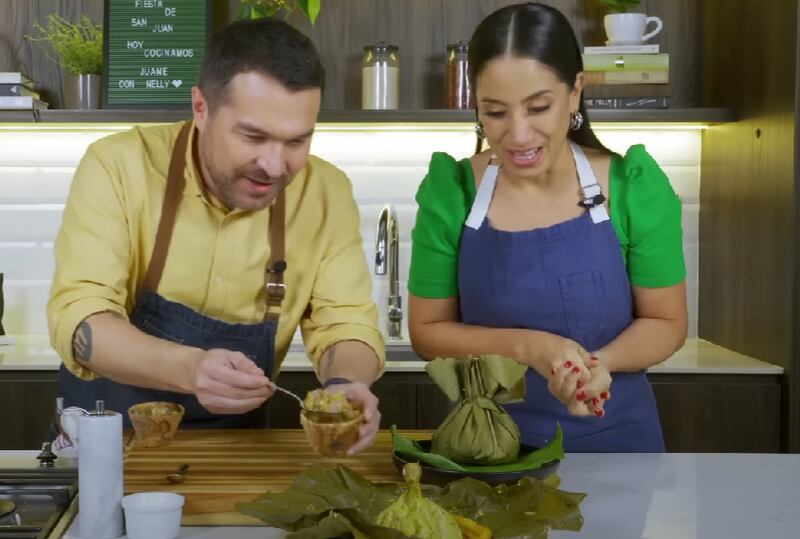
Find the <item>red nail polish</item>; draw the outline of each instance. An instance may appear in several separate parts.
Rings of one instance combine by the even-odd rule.
[[[576,387],[579,389],[583,387],[583,382],[579,380]]]
[[[600,398],[607,400],[609,397],[609,395],[607,391],[604,391],[600,393]]]
[[[600,409],[595,412],[595,415],[598,417],[603,417],[605,414],[604,410]]]
[[[599,405],[599,400],[596,398],[592,398],[591,402],[596,405]]]
[[[572,367],[572,365],[573,365],[571,361],[567,361],[564,366],[564,367],[568,369]]]
[[[575,374],[581,373],[580,372],[580,368],[576,367],[573,367],[571,372]]]
[[[579,401],[583,401],[586,397],[586,396],[585,392],[581,390],[577,393],[576,398]]]

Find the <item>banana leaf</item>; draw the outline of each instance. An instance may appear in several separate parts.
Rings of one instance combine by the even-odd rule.
[[[461,464],[495,465],[514,461],[518,455],[520,444],[520,433],[514,421],[499,404],[522,401],[525,393],[525,374],[527,367],[509,358],[495,355],[486,355],[466,359],[438,358],[426,365],[426,372],[451,401],[459,401],[458,405],[445,419],[432,435],[432,452]]]
[[[502,464],[481,466],[460,464],[433,452],[426,452],[415,442],[397,433],[396,426],[391,426],[393,446],[394,450],[404,455],[415,458],[431,466],[445,470],[465,472],[514,472],[539,469],[547,463],[563,459],[564,455],[563,444],[563,433],[561,427],[557,423],[555,437],[544,447],[523,455],[511,462]]]
[[[238,511],[257,518],[269,525],[289,531],[286,539],[323,539],[352,536],[358,539],[412,539],[396,530],[379,526],[375,522],[377,515],[403,493],[401,486],[395,483],[373,483],[343,465],[334,468],[315,467],[302,472],[288,489],[282,492],[268,492],[249,502],[236,504]],[[545,481],[527,478],[510,487],[502,486],[492,487],[480,481],[468,478],[453,482],[444,488],[422,484],[423,494],[449,511],[469,518],[492,529],[495,539],[544,539],[549,529],[580,531],[583,521],[579,506],[586,494],[565,492],[556,488],[557,479],[552,476]]]

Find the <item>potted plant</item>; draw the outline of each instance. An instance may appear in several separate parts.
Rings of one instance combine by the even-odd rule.
[[[604,16],[604,26],[608,40],[607,45],[639,45],[658,34],[663,26],[661,19],[653,16],[649,17],[641,13],[629,13],[628,10],[639,5],[641,0],[597,0],[614,12]],[[657,25],[654,30],[645,34],[646,28],[651,21]]]
[[[46,28],[35,22],[34,27],[38,32],[39,36],[25,36],[30,40],[46,44],[45,55],[63,68],[62,89],[64,100],[64,108],[73,109],[99,109],[100,101],[101,77],[103,65],[103,34],[102,27],[93,23],[89,17],[83,14],[75,24],[56,14],[50,14],[47,18]]]
[[[321,9],[321,0],[241,0],[239,10],[239,18],[245,18],[256,19],[264,17],[271,17],[277,14],[282,14],[286,18],[294,12],[298,10],[306,16],[313,26]]]

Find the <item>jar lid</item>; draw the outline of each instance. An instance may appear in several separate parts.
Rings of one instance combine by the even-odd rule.
[[[365,52],[370,50],[376,52],[394,52],[398,50],[398,46],[394,45],[381,41],[380,41],[373,45],[368,45],[364,47]]]
[[[468,42],[464,41],[459,41],[459,42],[447,45],[447,50],[449,51],[464,52],[468,52],[469,47]]]

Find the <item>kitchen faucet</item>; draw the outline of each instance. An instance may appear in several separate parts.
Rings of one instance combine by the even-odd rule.
[[[402,304],[402,297],[400,296],[398,270],[399,262],[399,233],[396,214],[392,205],[386,205],[380,210],[377,226],[375,258],[375,275],[386,275],[388,267],[389,278],[388,315],[387,327],[389,339],[402,339],[401,323],[403,317]]]

